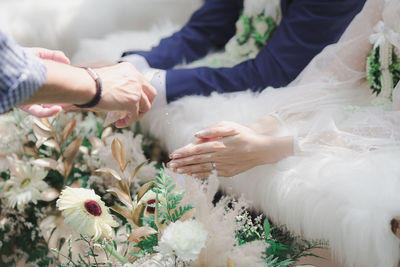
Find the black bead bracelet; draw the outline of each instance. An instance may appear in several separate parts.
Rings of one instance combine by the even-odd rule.
[[[95,106],[100,102],[102,93],[102,84],[101,80],[99,76],[92,68],[86,67],[81,67],[86,70],[94,80],[96,84],[96,93],[92,100],[89,102],[88,103],[79,105],[80,104],[76,104],[74,105],[80,108],[91,108]]]

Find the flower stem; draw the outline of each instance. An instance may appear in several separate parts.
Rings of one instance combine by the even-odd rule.
[[[110,253],[110,255],[114,256],[121,264],[125,264],[128,263],[128,260],[125,258],[119,253],[114,249],[114,247],[107,243],[105,243],[104,246],[104,250],[105,250]],[[100,239],[98,242],[101,244],[104,241]]]

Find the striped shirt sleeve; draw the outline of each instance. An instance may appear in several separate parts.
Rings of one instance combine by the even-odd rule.
[[[13,40],[0,31],[0,114],[9,110],[13,107],[22,103],[29,98],[45,83],[47,74],[46,68],[44,62],[37,56],[27,53]]]

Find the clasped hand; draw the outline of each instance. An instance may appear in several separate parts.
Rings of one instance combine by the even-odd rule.
[[[170,156],[171,160],[167,165],[176,172],[191,175],[197,178],[206,178],[212,173],[214,166],[218,176],[225,177],[230,177],[248,170],[258,165],[275,163],[293,153],[293,142],[292,137],[276,137],[254,129],[232,122],[220,122],[195,134],[197,140],[173,152]],[[278,123],[274,118],[271,119],[275,124]],[[275,127],[271,125],[264,127]]]
[[[144,76],[130,63],[120,63],[109,66],[94,69],[102,80],[102,96],[98,105],[90,110],[97,111],[122,111],[126,116],[118,120],[115,125],[120,128],[128,126],[139,119],[149,110],[156,95],[156,90]],[[45,117],[52,116],[64,109],[75,110],[71,102],[67,104],[36,104],[21,106],[22,109],[38,117]],[[25,50],[36,55],[45,60],[49,60],[65,64],[70,64],[70,62],[63,52],[50,50],[42,48],[26,48]],[[95,82],[90,80],[89,74],[87,74],[88,83],[95,89]]]

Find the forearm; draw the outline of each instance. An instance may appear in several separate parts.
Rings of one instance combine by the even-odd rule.
[[[96,86],[95,82],[87,72],[85,69],[80,68],[48,60],[44,60],[47,70],[47,79],[43,86],[30,98],[23,103],[23,105],[34,104],[83,104],[88,102],[92,99],[96,92]]]
[[[275,137],[267,136],[264,140],[263,148],[264,147],[263,153],[260,158],[260,164],[258,165],[270,164],[278,162],[281,160],[293,155],[294,153],[294,138],[291,136]]]

